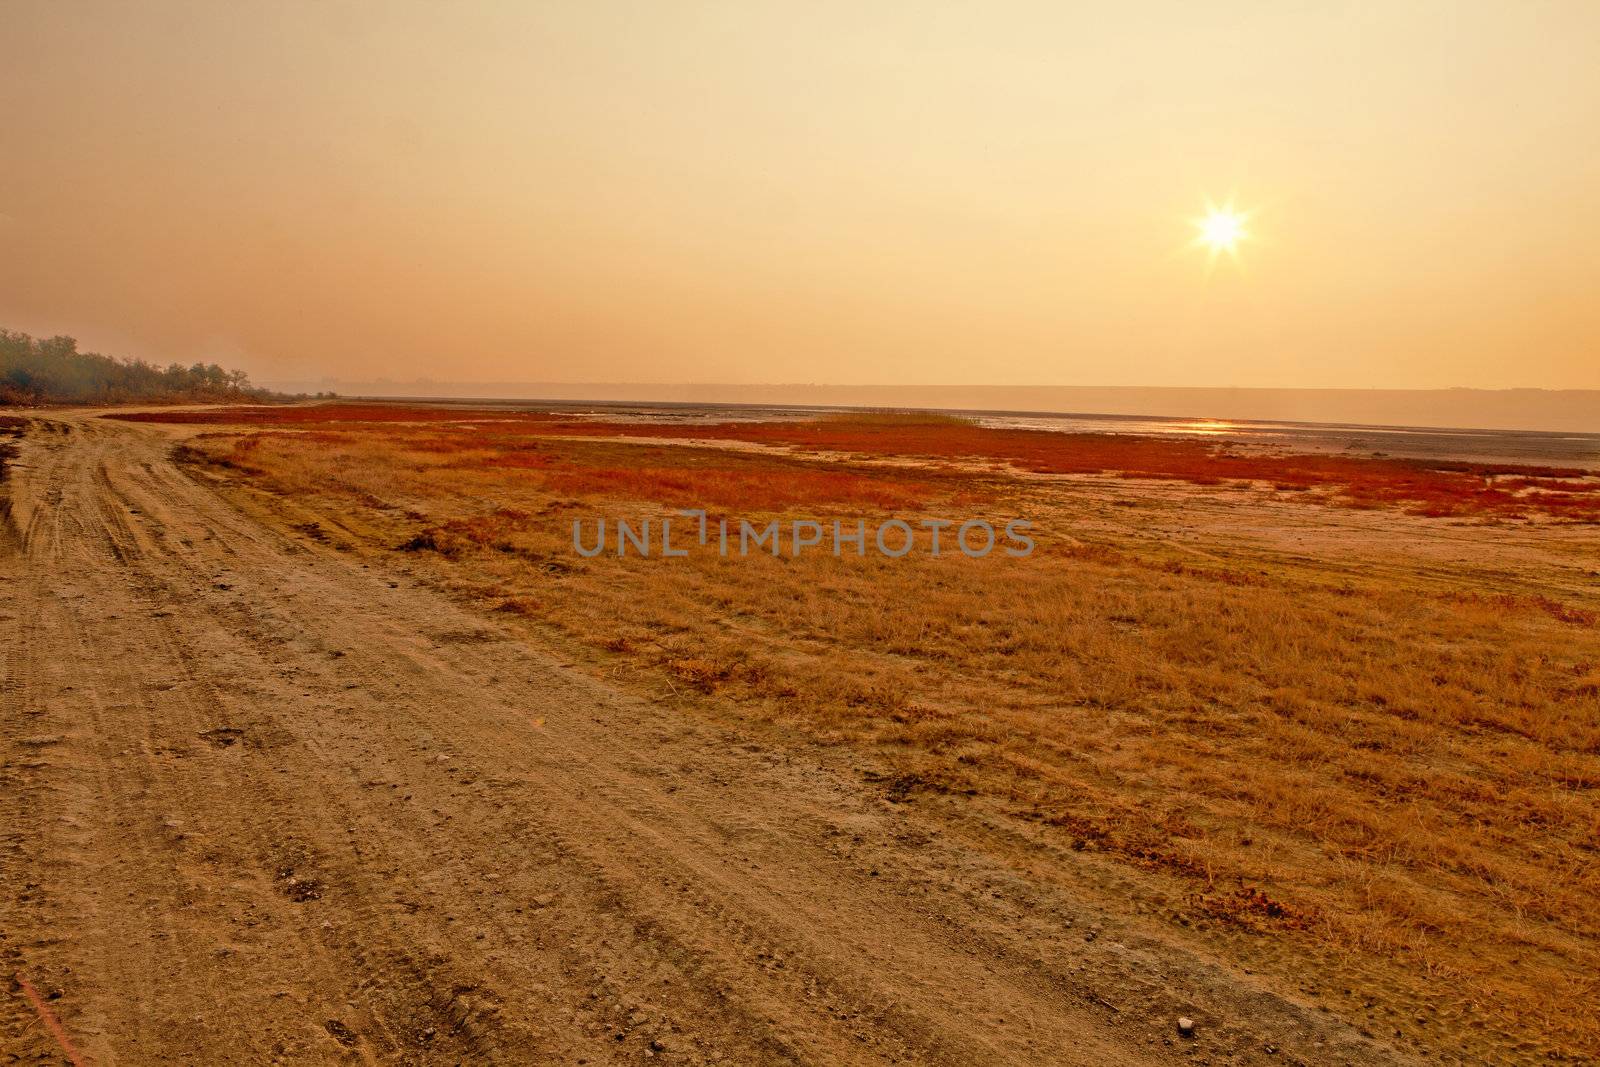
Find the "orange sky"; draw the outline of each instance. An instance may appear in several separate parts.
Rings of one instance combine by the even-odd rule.
[[[1600,388],[1600,2],[1340,3],[690,2],[78,3],[6,1],[1,8],[0,325],[36,333],[69,332],[101,351],[242,365],[259,379],[335,376],[488,380]],[[1251,208],[1253,241],[1213,270],[1186,242],[1208,195]]]

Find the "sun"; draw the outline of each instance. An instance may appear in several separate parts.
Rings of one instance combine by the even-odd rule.
[[[1212,259],[1221,254],[1236,256],[1239,245],[1250,238],[1247,226],[1249,215],[1229,203],[1219,206],[1208,203],[1206,213],[1193,221],[1197,233],[1193,244],[1207,249]]]
[[[1199,222],[1201,240],[1214,251],[1233,251],[1244,234],[1244,221],[1238,214],[1227,210],[1213,210]]]

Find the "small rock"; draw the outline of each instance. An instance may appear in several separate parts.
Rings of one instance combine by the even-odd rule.
[[[1186,1037],[1193,1037],[1195,1030],[1195,1024],[1194,1020],[1188,1017],[1178,1017],[1177,1022],[1178,1033]]]

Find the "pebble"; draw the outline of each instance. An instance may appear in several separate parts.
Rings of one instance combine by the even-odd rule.
[[[1187,1037],[1193,1036],[1195,1029],[1195,1024],[1194,1020],[1188,1017],[1179,1017],[1177,1020],[1177,1027],[1180,1034]]]

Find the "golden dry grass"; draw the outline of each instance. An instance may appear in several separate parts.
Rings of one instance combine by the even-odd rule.
[[[1255,937],[1252,953],[1288,975],[1324,965],[1367,993],[1425,1010],[1500,1049],[1600,1054],[1600,1020],[1591,1009],[1600,973],[1600,599],[1571,580],[1600,566],[1595,539],[1393,515],[1310,510],[1249,489],[1204,490],[1157,482],[1038,480],[938,466],[843,465],[763,453],[529,436],[487,424],[468,431],[397,422],[332,430],[220,433],[194,439],[194,454],[288,498],[356,550],[422,550],[488,603],[587,646],[667,693],[695,694],[694,707],[773,722],[827,744],[859,746],[894,765],[901,793],[982,798],[1126,868],[1156,913],[1199,938]],[[687,559],[579,558],[570,547],[573,518],[660,516],[696,503],[737,516],[880,516],[895,508],[948,517],[1033,518],[1040,548],[1031,558],[769,556],[727,559],[696,547]],[[1454,539],[1466,546],[1447,563],[1433,549]]]

